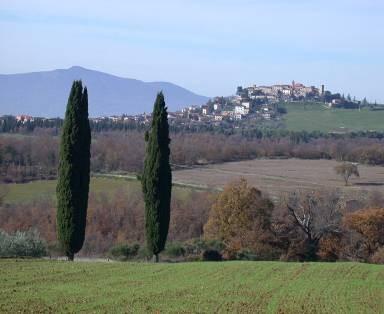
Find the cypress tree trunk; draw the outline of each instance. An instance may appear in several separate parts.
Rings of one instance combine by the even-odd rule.
[[[69,97],[62,132],[60,146],[60,157],[58,173],[58,181],[56,190],[57,196],[57,236],[62,248],[70,261],[73,261],[74,255],[81,249],[84,242],[90,177],[90,151],[91,135],[88,114],[88,97],[86,88],[83,89],[81,81],[74,81],[72,87]]]
[[[68,261],[73,261],[74,259],[74,253],[67,253],[67,257]]]
[[[153,255],[153,261],[158,262],[158,254],[164,249],[168,233],[170,217],[170,208],[172,181],[171,167],[169,161],[170,152],[169,145],[170,142],[169,135],[168,115],[162,91],[157,96],[154,106],[152,123],[150,131],[146,135],[147,146],[142,179],[142,187],[144,196],[145,208],[145,223],[147,247]]]

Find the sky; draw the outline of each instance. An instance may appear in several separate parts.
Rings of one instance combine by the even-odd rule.
[[[235,94],[236,86],[261,85],[296,82],[318,86],[325,84],[326,89],[347,94],[372,101],[384,102],[384,0],[232,0],[205,0],[122,1],[112,0],[104,1],[0,0],[0,73],[7,74],[67,68],[77,65],[120,76],[148,81],[168,81],[182,86],[202,95],[210,96]]]

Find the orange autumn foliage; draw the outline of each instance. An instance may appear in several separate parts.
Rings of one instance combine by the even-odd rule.
[[[344,219],[346,226],[351,229],[362,235],[365,240],[367,250],[370,255],[380,246],[384,245],[384,208],[371,208],[369,209],[365,209],[359,210],[353,213],[347,214]]]

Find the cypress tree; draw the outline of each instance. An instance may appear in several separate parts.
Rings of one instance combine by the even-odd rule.
[[[154,106],[152,118],[152,123],[150,131],[146,133],[146,138],[147,144],[143,175],[142,176],[142,187],[144,196],[145,208],[145,221],[147,248],[154,256],[154,260],[158,263],[158,254],[164,249],[168,233],[170,217],[170,208],[172,181],[171,167],[169,162],[170,150],[169,145],[170,141],[169,136],[168,114],[163,94],[161,91],[157,96]]]
[[[86,222],[90,176],[90,154],[91,134],[88,116],[88,96],[86,86],[83,91],[82,81],[74,81],[69,95],[62,132],[60,146],[60,157],[58,173],[58,182],[56,190],[57,198],[57,237],[69,261],[73,261],[74,256],[82,247],[84,241]]]

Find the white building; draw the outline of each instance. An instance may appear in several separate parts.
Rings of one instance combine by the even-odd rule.
[[[258,90],[260,90],[263,94],[270,95],[273,93],[273,88],[270,86],[260,86],[259,85]]]
[[[222,121],[223,120],[223,116],[221,115],[215,115],[214,117],[215,121]]]
[[[203,106],[201,107],[202,109],[202,113],[203,115],[207,115],[209,113],[208,106]]]
[[[235,108],[235,114],[247,115],[249,112],[249,108],[244,107],[246,106],[240,105],[236,105]]]
[[[221,104],[217,103],[216,103],[213,105],[214,111],[217,111],[221,109]]]

